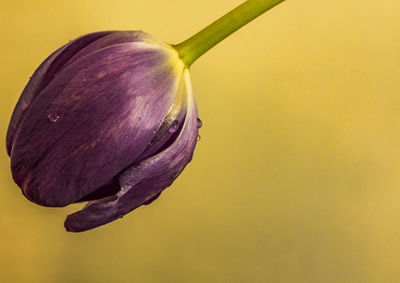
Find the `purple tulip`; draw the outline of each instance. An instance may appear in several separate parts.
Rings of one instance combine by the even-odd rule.
[[[191,159],[196,144],[200,122],[191,88],[188,69],[180,59],[175,49],[145,33],[137,31],[105,31],[86,35],[72,41],[51,54],[37,69],[22,93],[13,113],[7,135],[7,151],[11,158],[12,176],[27,198],[40,205],[59,207],[82,201],[90,201],[83,209],[68,216],[65,223],[66,230],[75,232],[87,230],[115,220],[141,205],[150,203],[174,181]]]

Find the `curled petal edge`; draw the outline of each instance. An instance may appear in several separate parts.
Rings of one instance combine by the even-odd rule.
[[[101,199],[89,202],[83,209],[68,216],[64,224],[67,231],[74,232],[82,232],[105,224],[115,220],[144,204],[147,204],[153,200],[166,188],[172,183],[190,161],[197,141],[198,131],[197,117],[198,117],[196,104],[193,95],[191,87],[189,71],[185,68],[183,76],[183,84],[188,96],[188,102],[187,111],[184,123],[178,136],[174,142],[167,148],[159,153],[131,166],[122,172],[119,177],[119,181],[121,188],[119,192],[114,195]]]

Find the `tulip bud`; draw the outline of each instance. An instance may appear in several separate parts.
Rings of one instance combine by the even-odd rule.
[[[89,201],[83,209],[68,216],[65,223],[66,230],[75,232],[87,230],[111,222],[141,205],[151,203],[166,188],[172,183],[191,160],[201,125],[191,87],[188,67],[211,48],[237,30],[284,0],[247,0],[205,28],[179,44],[171,46],[145,33],[136,31],[108,31],[88,34],[70,42],[53,53],[36,70],[22,94],[14,110],[7,133],[7,151],[11,159],[11,169],[14,180],[28,199],[38,204],[46,206],[65,206],[74,202]]]
[[[40,205],[58,207],[81,201],[90,201],[83,209],[67,217],[65,228],[70,231],[84,231],[111,222],[143,204],[148,204],[173,182],[191,159],[196,143],[200,124],[191,88],[189,72],[174,48],[145,33],[136,31],[108,31],[89,34],[72,41],[51,54],[37,69],[22,93],[13,113],[7,134],[7,151],[11,158],[11,169],[14,180],[28,199]]]

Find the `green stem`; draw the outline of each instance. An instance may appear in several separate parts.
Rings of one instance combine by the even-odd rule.
[[[285,0],[248,0],[243,3],[208,26],[188,39],[174,46],[183,61],[188,67],[202,55],[218,43],[234,32],[271,8],[284,1]]]

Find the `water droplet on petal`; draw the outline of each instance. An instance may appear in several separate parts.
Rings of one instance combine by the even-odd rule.
[[[118,215],[118,218],[123,218],[124,215]]]
[[[197,128],[201,128],[203,124],[201,120],[198,118],[197,119]]]
[[[171,125],[169,129],[169,132],[172,133],[176,132],[177,131],[179,126],[179,122],[176,120],[174,120]]]
[[[200,141],[201,140],[201,136],[199,134],[197,137],[197,141]]]
[[[48,115],[48,117],[49,121],[53,123],[57,121],[60,117],[57,113],[52,113]]]

